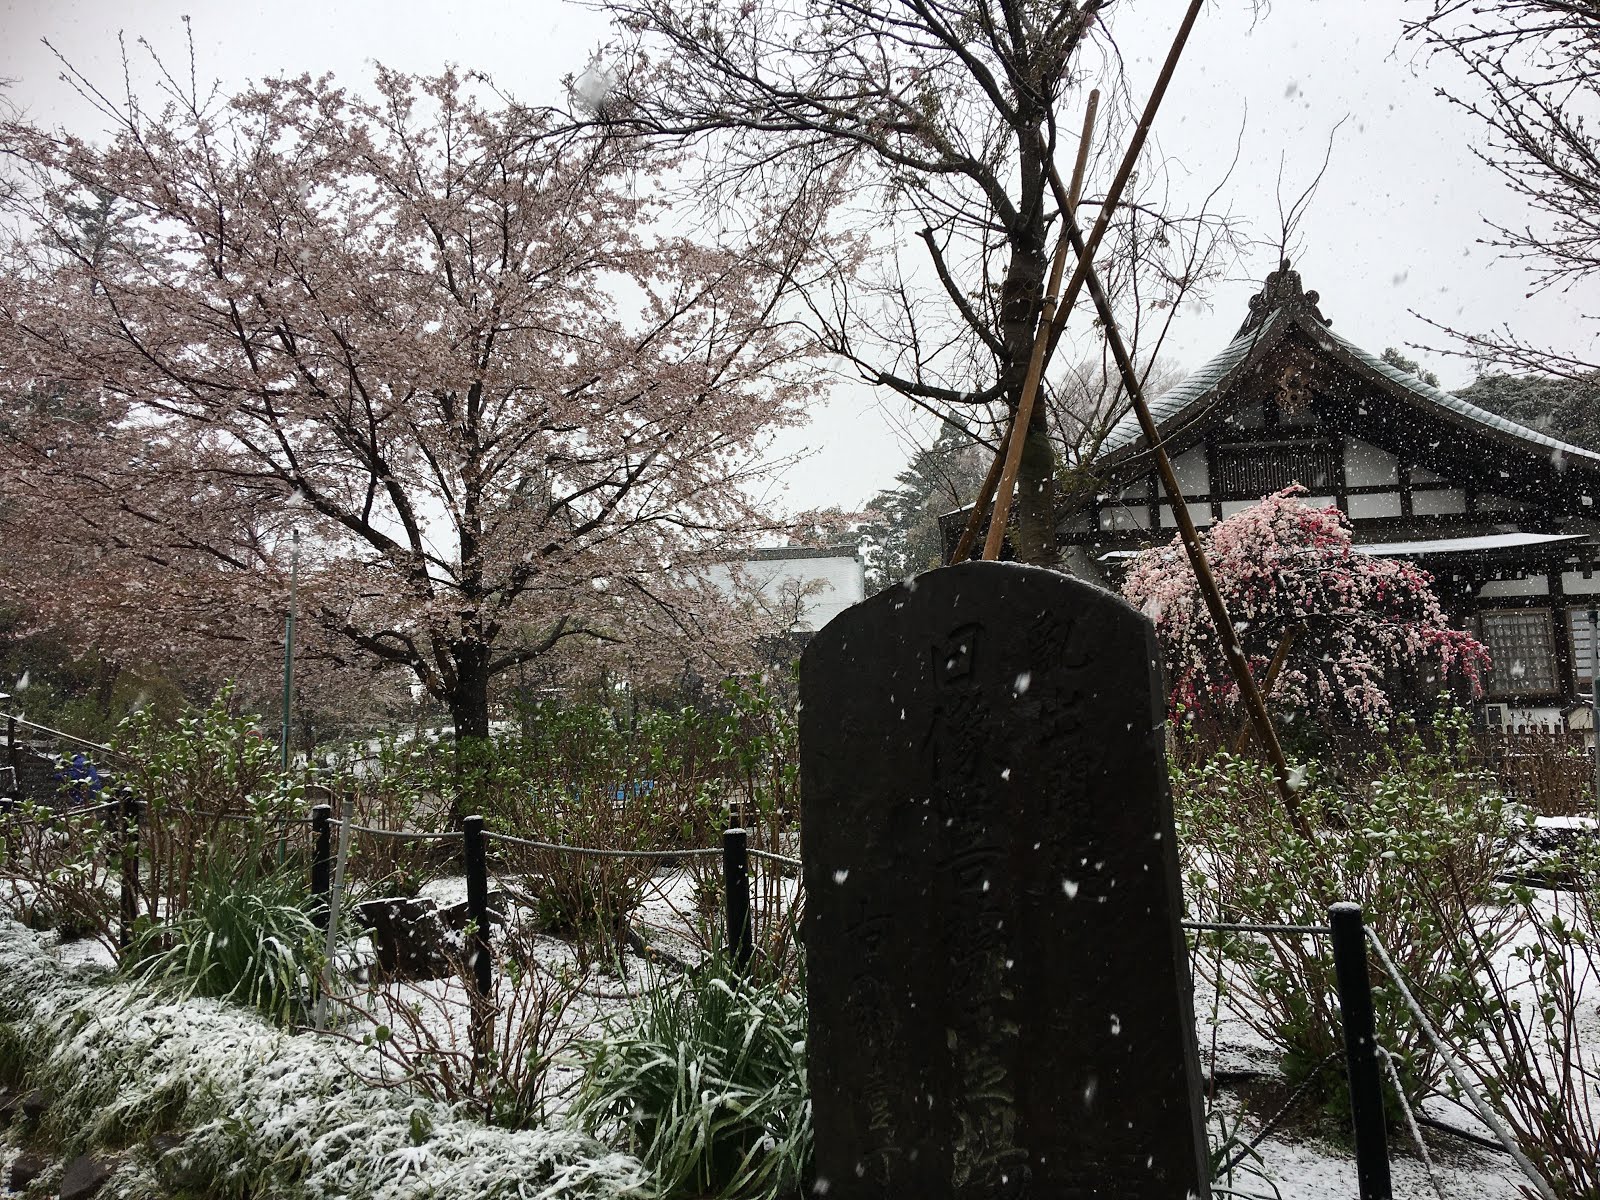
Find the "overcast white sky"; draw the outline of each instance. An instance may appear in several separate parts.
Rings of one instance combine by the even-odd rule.
[[[1480,130],[1433,93],[1434,84],[1456,78],[1416,59],[1410,45],[1398,45],[1401,14],[1424,0],[1317,0],[1273,5],[1253,22],[1249,0],[1224,0],[1203,14],[1157,124],[1163,150],[1189,170],[1196,195],[1206,192],[1228,166],[1242,123],[1245,150],[1222,201],[1263,240],[1276,237],[1279,158],[1291,198],[1317,173],[1331,129],[1344,117],[1325,180],[1302,225],[1304,250],[1295,264],[1341,333],[1375,352],[1434,337],[1408,310],[1477,330],[1508,323],[1525,336],[1580,353],[1594,353],[1593,290],[1527,297],[1529,276],[1479,244],[1486,216],[1512,225],[1528,217],[1470,150]],[[192,16],[200,77],[220,79],[227,90],[274,72],[327,71],[352,84],[365,83],[372,60],[410,71],[435,71],[447,62],[488,73],[509,92],[532,103],[556,98],[561,75],[580,70],[606,30],[596,14],[562,0],[517,3],[318,0],[22,0],[0,0],[0,76],[14,80],[9,96],[36,120],[92,133],[94,116],[61,80],[46,37],[90,78],[118,91],[122,68],[116,33],[146,37],[171,60],[184,55],[182,14]],[[858,506],[904,465],[906,412],[863,389],[841,389],[807,429],[784,439],[783,449],[815,452],[789,475],[789,507]],[[1194,368],[1227,343],[1274,257],[1264,249],[1239,264],[1206,305],[1182,313],[1166,353],[1183,368]],[[1125,0],[1113,7],[1114,27],[1142,98],[1167,47],[1183,0]],[[1453,387],[1469,382],[1466,363],[1422,356]]]

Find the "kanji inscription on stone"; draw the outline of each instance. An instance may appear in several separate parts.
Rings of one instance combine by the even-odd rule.
[[[816,1192],[835,1200],[900,1197],[1006,1200],[1173,1200],[1208,1195],[1199,1078],[1153,633],[1149,622],[1112,593],[1052,571],[1006,563],[969,562],[929,572],[845,611],[816,636],[802,657],[800,738],[809,1020],[808,1065],[815,1131]]]

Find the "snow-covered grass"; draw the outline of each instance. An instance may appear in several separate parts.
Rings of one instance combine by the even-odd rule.
[[[200,1177],[264,1186],[266,1195],[286,1197],[512,1195],[531,1197],[629,1197],[655,1194],[655,1181],[638,1162],[565,1129],[517,1133],[490,1128],[449,1106],[360,1082],[384,1074],[376,1049],[308,1034],[280,1033],[241,1009],[202,999],[180,1004],[128,985],[86,982],[87,975],[106,960],[83,942],[50,947],[48,937],[0,924],[0,1017],[21,1024],[35,1045],[56,1044],[36,1069],[63,1095],[58,1123],[114,1133],[145,1123],[177,1094],[183,1105],[164,1120],[200,1126],[176,1156],[140,1177],[168,1182]],[[1231,1185],[1242,1193],[1296,1200],[1348,1200],[1356,1194],[1355,1166],[1349,1147],[1315,1135],[1301,1122],[1266,1138],[1256,1167],[1236,1173]],[[1519,1175],[1506,1157],[1432,1134],[1429,1146],[1445,1195],[1466,1200],[1519,1200]],[[1213,1025],[1209,987],[1195,1000],[1203,1059],[1216,1032],[1218,1067],[1277,1078],[1273,1052],[1249,1026],[1223,1008]],[[439,1044],[465,1046],[470,1006],[460,980],[388,985],[390,1003],[424,1005]],[[562,1019],[574,1034],[598,1032],[601,1020],[619,1017],[649,977],[634,958],[626,980],[590,975]],[[1424,1165],[1398,1136],[1391,1141],[1397,1197],[1433,1197]],[[1275,1108],[1222,1089],[1215,1110],[1248,1139]],[[567,1054],[551,1073],[552,1119],[559,1120],[580,1063]],[[555,939],[539,939],[539,960],[553,971],[576,964],[570,949]],[[1434,1111],[1462,1128],[1474,1126],[1461,1112]],[[453,896],[450,880],[439,882],[440,899]],[[356,1042],[372,1025],[352,1024]],[[121,1195],[139,1197],[137,1177]],[[663,886],[675,891],[682,883],[663,876]]]
[[[344,958],[343,1039],[280,1032],[239,1009],[208,1000],[184,1003],[122,983],[89,982],[81,963],[105,966],[105,956],[85,941],[56,947],[18,927],[0,923],[0,1019],[14,1022],[38,1050],[33,1072],[59,1093],[55,1127],[124,1142],[165,1123],[195,1129],[179,1151],[131,1176],[119,1196],[168,1195],[173,1185],[207,1183],[274,1197],[515,1195],[530,1197],[655,1195],[660,1181],[640,1162],[572,1131],[566,1109],[584,1062],[574,1043],[619,1019],[650,978],[638,956],[626,956],[624,977],[581,970],[571,945],[551,937],[496,938],[502,954],[515,944],[538,969],[576,984],[562,999],[537,1114],[558,1127],[517,1133],[483,1123],[483,1109],[420,1097],[391,1054],[401,1042],[425,1069],[429,1055],[447,1053],[469,1062],[470,999],[461,980],[360,984],[352,977],[359,960]],[[1252,1138],[1285,1095],[1276,1050],[1239,1011],[1250,999],[1237,995],[1216,1010],[1203,954],[1196,960],[1199,1049],[1207,1067],[1258,1073],[1256,1085],[1218,1091],[1213,1113],[1241,1138]],[[1238,1192],[1297,1200],[1343,1200],[1356,1194],[1354,1161],[1336,1126],[1297,1119],[1262,1142],[1259,1163],[1231,1180]],[[1472,1200],[1517,1200],[1522,1182],[1508,1158],[1430,1133],[1430,1149],[1444,1195]],[[656,873],[635,923],[650,940],[694,957],[706,931],[696,928],[694,873],[681,869]],[[1397,1196],[1434,1196],[1426,1171],[1402,1135],[1391,1137]],[[437,879],[423,893],[446,905],[462,898],[461,880]],[[500,1005],[513,998],[513,975],[502,960],[495,971]],[[1484,1131],[1461,1112],[1430,1102],[1430,1111],[1460,1127]],[[380,1017],[382,1012],[421,1010],[422,1028]],[[385,1023],[389,1049],[361,1041]],[[1587,1044],[1600,1045],[1600,1028],[1583,1032]]]
[[[54,1093],[51,1126],[115,1144],[168,1127],[188,1130],[180,1147],[161,1158],[157,1173],[168,1182],[201,1181],[208,1190],[282,1198],[367,1197],[383,1200],[518,1197],[527,1200],[640,1197],[651,1193],[641,1164],[574,1131],[559,1128],[518,1132],[489,1127],[458,1115],[446,1105],[363,1084],[355,1078],[367,1049],[275,1030],[249,1012],[209,999],[175,1001],[124,982],[90,982],[64,968],[34,934],[13,922],[0,923],[0,1014],[36,1049],[28,1079]]]

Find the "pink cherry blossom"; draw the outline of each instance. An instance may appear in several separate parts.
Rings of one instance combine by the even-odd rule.
[[[1312,718],[1373,726],[1389,720],[1399,704],[1427,698],[1455,679],[1479,695],[1488,652],[1469,634],[1450,627],[1425,571],[1408,562],[1365,555],[1354,550],[1350,522],[1337,507],[1315,508],[1301,501],[1306,489],[1295,484],[1222,521],[1201,536],[1205,550],[1255,677],[1262,680],[1283,637],[1293,628],[1298,633],[1269,697],[1269,708],[1290,720]],[[1240,697],[1181,543],[1144,550],[1133,562],[1123,584],[1123,596],[1153,619],[1162,648],[1172,708],[1202,719],[1233,719]]]

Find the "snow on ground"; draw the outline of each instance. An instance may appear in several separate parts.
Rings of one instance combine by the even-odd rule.
[[[566,981],[556,989],[564,1001],[559,1026],[549,1037],[556,1056],[548,1080],[548,1120],[560,1124],[581,1072],[577,1043],[598,1035],[605,1020],[624,1012],[631,996],[669,969],[654,967],[631,951],[617,967],[582,969],[571,944],[551,936],[518,934],[531,977]],[[365,940],[342,961],[341,1003],[333,1009],[339,1044],[350,1048],[387,1023],[398,1048],[417,1054],[431,1047],[468,1049],[471,1005],[461,979],[381,984],[363,979],[373,956]],[[1267,1135],[1260,1148],[1261,1165],[1240,1169],[1231,1181],[1232,1194],[1302,1200],[1345,1200],[1357,1194],[1354,1161],[1348,1148],[1320,1141],[1295,1126]],[[697,882],[708,873],[679,866],[656,873],[633,923],[651,945],[691,962],[703,952],[706,924],[721,922],[720,910],[696,913]],[[1237,1009],[1238,999],[1218,1005],[1208,983],[1201,981],[1194,1001],[1201,1061],[1224,1076],[1252,1073],[1268,1080],[1278,1077],[1274,1052]],[[1447,1135],[1429,1133],[1428,1142],[1444,1196],[1466,1200],[1518,1200],[1526,1184],[1507,1155],[1479,1149]],[[1436,1197],[1423,1164],[1404,1134],[1390,1138],[1396,1197]],[[1225,1086],[1218,1093],[1216,1113],[1244,1138],[1254,1137],[1267,1113],[1242,1106],[1239,1093]],[[58,945],[53,952],[59,963],[79,971],[111,966],[111,956],[94,941]],[[463,878],[433,879],[420,892],[444,908],[466,898]],[[1465,1130],[1487,1133],[1471,1114],[1448,1101],[1434,1100],[1426,1107],[1429,1114]],[[517,986],[505,972],[497,972],[497,1003],[507,1010],[518,1000]],[[400,1068],[371,1057],[362,1071],[368,1078],[393,1077]],[[1585,1043],[1600,1054],[1600,1017],[1591,1016],[1582,1032]],[[787,900],[792,900],[799,881],[775,874],[767,881]],[[511,902],[509,916],[513,926],[531,914]],[[313,1033],[295,1038],[310,1047]],[[1562,904],[1559,894],[1541,903]]]

